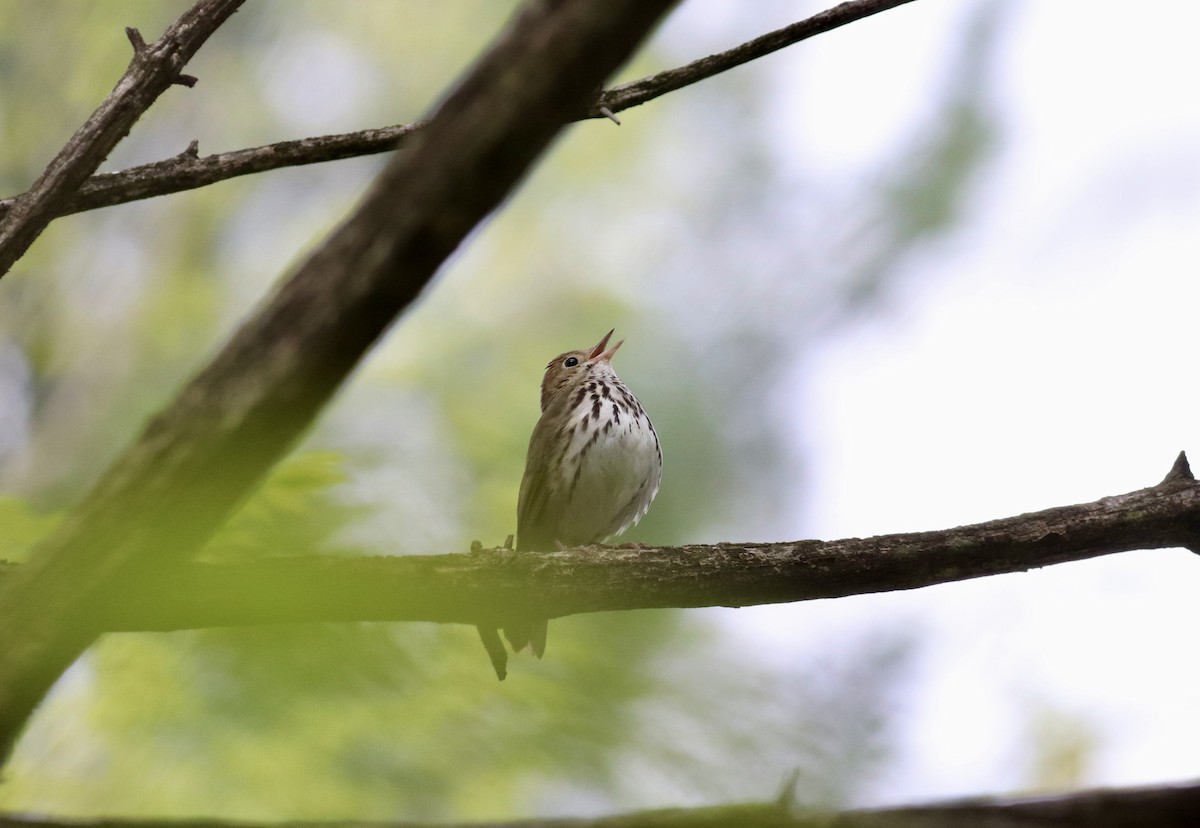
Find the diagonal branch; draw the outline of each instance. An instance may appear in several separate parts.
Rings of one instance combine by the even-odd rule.
[[[501,203],[595,90],[626,59],[673,4],[672,0],[530,0],[444,101],[411,151],[395,156],[354,211],[292,275],[126,451],[13,579],[0,587],[0,751],[7,749],[48,687],[100,631],[96,623],[98,610],[135,572],[176,565],[192,555],[305,430],[362,357],[476,225]]]
[[[279,169],[394,151],[426,126],[424,121],[407,124],[290,141],[199,157],[195,145],[174,157],[112,173],[94,175],[59,209],[60,216],[203,187],[223,180]],[[803,40],[914,0],[853,0],[755,39],[734,48],[646,78],[627,83],[602,93],[578,119],[605,117],[602,108],[614,113],[640,105]],[[0,200],[0,221],[13,208],[20,196]]]
[[[441,556],[272,558],[244,564],[191,564],[129,577],[119,593],[94,610],[96,625],[109,631],[164,630],[272,623],[368,621],[415,621],[503,625],[519,610],[552,617],[591,612],[652,608],[760,605],[907,589],[1034,568],[1126,551],[1179,547],[1200,550],[1200,489],[1181,454],[1170,476],[1159,485],[1119,496],[940,531],[835,540],[758,544],[726,544],[657,548],[589,547],[545,553],[512,553],[502,549]],[[19,567],[0,568],[1,586]]]
[[[814,36],[913,1],[909,0],[852,0],[785,27],[766,34],[728,50],[649,77],[623,84],[603,92],[596,103],[589,111],[589,117],[602,117],[601,107],[607,108],[615,113],[643,104],[668,93],[709,78]]]
[[[59,152],[28,191],[15,199],[0,222],[0,276],[5,275],[53,219],[64,213],[66,204],[130,130],[143,113],[173,84],[194,85],[196,78],[181,74],[181,70],[214,31],[239,8],[244,0],[199,0],[168,28],[158,40],[148,46],[137,29],[126,29],[135,51],[127,70],[109,95]]]

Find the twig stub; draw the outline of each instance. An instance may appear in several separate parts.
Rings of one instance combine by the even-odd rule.
[[[133,27],[126,27],[125,32],[135,52],[135,56],[139,56],[147,49],[147,45],[143,37],[138,29]]]
[[[1191,470],[1185,451],[1180,451],[1170,470],[1158,486],[1163,487],[1168,487],[1183,484],[1191,484],[1195,483],[1195,478]]]

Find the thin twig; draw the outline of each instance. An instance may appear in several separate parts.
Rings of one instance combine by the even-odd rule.
[[[685,65],[615,87],[602,93],[589,112],[589,117],[605,117],[604,108],[616,113],[645,103],[668,93],[709,78],[814,36],[913,1],[909,0],[852,0],[754,39],[726,51],[699,59]]]
[[[126,29],[134,54],[126,71],[110,94],[59,152],[28,191],[12,200],[8,210],[0,216],[0,278],[6,273],[53,219],[63,214],[67,203],[159,96],[173,84],[193,85],[196,79],[179,71],[216,29],[238,9],[244,0],[199,0],[169,27],[155,44],[147,44],[135,28]]]
[[[174,157],[116,172],[92,176],[60,210],[65,215],[203,187],[227,179],[286,167],[299,166],[386,152],[397,149],[426,125],[420,121],[407,124],[289,141],[202,157]],[[620,124],[615,112],[634,107],[808,38],[913,0],[854,0],[755,39],[727,51],[600,93],[580,118],[608,118]],[[12,207],[17,197],[0,200],[0,221]]]

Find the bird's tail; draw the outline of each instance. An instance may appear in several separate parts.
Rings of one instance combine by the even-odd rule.
[[[507,673],[507,652],[499,636],[498,630],[494,627],[477,626],[478,631],[481,641],[487,652],[498,679],[501,681],[505,680]]]
[[[508,626],[503,629],[504,636],[509,642],[515,652],[529,645],[533,653],[540,659],[544,655],[548,629],[548,619],[535,619],[530,621]],[[478,626],[477,630],[497,676],[500,681],[505,680],[507,673],[507,652],[496,628],[492,627]]]
[[[514,651],[520,651],[528,644],[532,651],[539,659],[543,657],[545,649],[548,629],[548,619],[533,619],[505,627],[503,631]]]

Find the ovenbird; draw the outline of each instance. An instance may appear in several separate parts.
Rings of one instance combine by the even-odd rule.
[[[620,381],[610,361],[624,340],[605,350],[613,331],[609,331],[593,348],[563,352],[548,363],[541,386],[541,416],[532,433],[518,502],[517,551],[546,551],[601,542],[630,528],[645,514],[659,489],[663,459],[656,431],[635,395]],[[544,653],[548,620],[541,618],[507,626],[503,632],[516,652],[528,644],[539,659]],[[494,630],[479,629],[499,678],[503,679],[507,655]]]

